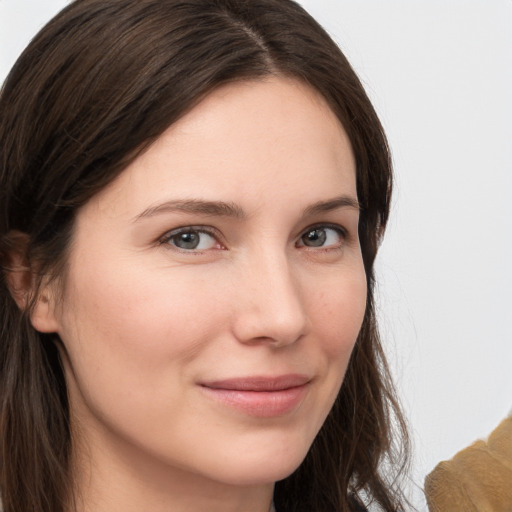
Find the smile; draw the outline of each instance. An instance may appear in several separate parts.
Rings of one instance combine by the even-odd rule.
[[[215,381],[201,384],[201,389],[210,397],[222,404],[236,409],[251,416],[266,418],[281,416],[293,411],[302,403],[308,390],[311,378],[301,375],[284,375],[277,377],[255,377],[239,378]]]

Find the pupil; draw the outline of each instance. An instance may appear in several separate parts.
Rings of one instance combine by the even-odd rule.
[[[196,233],[191,232],[187,233],[183,233],[178,236],[177,244],[180,248],[193,249],[197,247],[199,243],[199,237]]]
[[[321,246],[325,243],[326,237],[326,235],[325,230],[315,229],[310,231],[306,234],[306,239],[305,241],[306,245],[313,246]]]

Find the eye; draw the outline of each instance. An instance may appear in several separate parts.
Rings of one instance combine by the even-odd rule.
[[[222,248],[221,244],[218,241],[213,234],[203,229],[189,227],[188,227],[175,230],[167,234],[162,241],[162,243],[171,245],[181,250],[190,251],[202,251],[217,248]]]
[[[310,228],[302,234],[297,243],[298,246],[302,246],[310,248],[314,248],[318,247],[325,248],[335,248],[340,246],[345,238],[345,232],[341,227],[325,226],[317,226]]]

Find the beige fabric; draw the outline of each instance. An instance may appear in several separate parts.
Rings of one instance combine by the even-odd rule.
[[[430,512],[512,512],[512,418],[507,418],[494,430],[487,441],[478,441],[460,452],[452,459],[438,464],[432,473],[427,476],[425,483],[425,491]]]

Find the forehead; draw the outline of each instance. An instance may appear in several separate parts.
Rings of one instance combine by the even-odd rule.
[[[216,89],[177,122],[172,125],[110,185],[90,202],[96,203],[107,194],[109,206],[145,208],[162,196],[200,197],[208,200],[243,201],[256,205],[266,199],[283,200],[295,196],[311,202],[320,201],[328,197],[350,193],[355,197],[355,163],[349,140],[340,122],[319,93],[297,80],[272,77],[264,80],[233,83]]]

